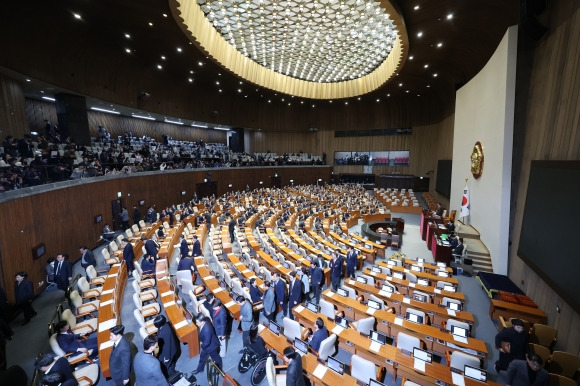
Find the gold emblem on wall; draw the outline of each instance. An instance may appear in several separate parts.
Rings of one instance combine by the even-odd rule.
[[[479,179],[482,175],[484,164],[484,156],[483,147],[481,142],[477,141],[474,146],[471,155],[471,173],[475,179]]]

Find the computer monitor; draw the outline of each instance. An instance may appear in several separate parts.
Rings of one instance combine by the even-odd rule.
[[[365,248],[368,249],[372,249],[372,245],[368,244],[365,244]]]
[[[307,305],[307,309],[314,313],[318,313],[320,308],[319,306],[311,302],[308,302]]]
[[[413,357],[417,359],[421,360],[427,363],[431,363],[432,361],[432,354],[427,351],[419,349],[415,347],[413,349]]]
[[[412,265],[411,267],[411,271],[420,272],[424,271],[423,270],[422,267],[416,265]]]
[[[342,288],[338,288],[337,290],[337,294],[344,297],[348,297],[348,291],[346,289]]]
[[[423,286],[427,286],[425,287],[429,286],[429,280],[424,278],[418,278],[417,283],[417,284]]]
[[[442,268],[446,268],[446,263],[442,262],[438,262],[437,265],[437,266]]]
[[[404,277],[403,273],[397,272],[393,273],[393,275],[394,279],[403,280],[404,278]]]
[[[464,370],[464,376],[478,381],[486,383],[487,381],[487,372],[481,369],[467,365],[465,365]]]
[[[289,264],[286,262],[284,262],[283,265],[284,268],[289,269]]]
[[[417,262],[420,263],[424,263],[425,261],[425,259],[423,258],[417,258]]]
[[[372,378],[370,378],[370,381],[369,386],[386,386],[385,384],[375,380]]]
[[[415,323],[422,324],[423,322],[423,317],[419,315],[413,313],[407,312],[406,315],[406,319],[410,321]]]
[[[367,305],[371,308],[378,310],[382,309],[381,308],[381,304],[379,302],[372,300],[368,300]]]
[[[340,375],[343,375],[344,371],[344,364],[341,362],[330,356],[329,355],[327,364],[330,369],[334,371]]]
[[[272,321],[269,322],[269,327],[270,331],[279,336],[280,334],[280,329],[281,329],[279,325]]]
[[[341,327],[346,329],[347,327],[348,329],[348,321],[346,318],[342,318],[339,316],[335,316],[335,323]]]
[[[455,286],[451,285],[444,284],[446,285],[443,286],[443,290],[447,291],[448,292],[456,292],[456,290]]]
[[[382,271],[380,267],[374,266],[372,268],[372,272],[377,273],[382,273]]]
[[[427,302],[427,297],[425,295],[421,294],[414,293],[412,297],[414,301],[415,300],[423,303]]]
[[[308,349],[309,345],[308,343],[297,338],[295,338],[294,341],[294,347],[304,355],[305,355],[308,353]]]
[[[384,334],[377,331],[371,331],[370,338],[372,341],[382,344],[380,345],[385,345],[387,340],[387,336]]]
[[[448,276],[448,272],[444,271],[438,271],[438,273],[437,273],[439,277],[443,277],[447,278]]]
[[[468,336],[468,330],[464,328],[458,326],[452,325],[451,328],[451,332],[452,334],[462,338],[467,338]]]
[[[361,276],[357,276],[356,279],[356,281],[363,284],[367,284],[367,278]]]
[[[461,304],[453,302],[448,302],[447,304],[447,308],[451,309],[449,310],[460,311],[461,309]]]
[[[392,287],[388,285],[383,285],[382,288],[382,290],[388,293],[392,293],[394,292],[393,287]]]
[[[390,266],[395,266],[397,265],[395,261],[391,259],[389,260],[388,260],[387,264]]]

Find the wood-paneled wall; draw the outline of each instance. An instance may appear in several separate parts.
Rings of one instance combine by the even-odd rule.
[[[0,73],[0,136],[1,140],[10,135],[16,138],[21,138],[23,134],[28,132],[26,113],[24,106],[24,96],[21,86],[19,82]]]
[[[509,268],[509,277],[528,294],[548,316],[548,324],[559,329],[555,348],[580,355],[580,315],[569,306],[530,268],[517,256],[531,163],[532,160],[580,160],[580,79],[578,66],[580,61],[580,8],[578,2],[570,1],[548,2],[548,9],[543,16],[547,18],[549,34],[536,43],[530,40],[521,29],[519,33],[517,90],[516,99],[512,209],[513,216]],[[558,253],[557,245],[554,245],[554,254]],[[560,308],[560,313],[556,312],[556,307]],[[558,213],[554,213],[556,221]]]
[[[87,179],[82,184],[31,195],[0,203],[0,212],[4,221],[0,221],[0,285],[7,290],[9,300],[13,302],[12,285],[15,274],[20,271],[27,271],[37,293],[43,289],[37,284],[45,279],[44,269],[47,258],[62,252],[69,253],[72,262],[79,259],[78,246],[85,244],[92,247],[96,245],[105,223],[112,224],[112,203],[120,191],[131,214],[133,205],[138,205],[140,200],[145,200],[145,206],[156,205],[158,211],[172,204],[176,204],[190,200],[197,184],[203,182],[207,169],[195,171],[172,171],[149,173],[141,173],[125,177]],[[247,184],[251,189],[271,186],[270,178],[277,170],[281,178],[282,186],[290,185],[290,179],[294,179],[294,184],[314,184],[319,177],[326,183],[330,182],[331,168],[327,167],[281,167],[218,169],[211,169],[213,181],[217,182],[218,194],[245,189]],[[31,249],[42,242],[46,244],[46,255],[37,260],[33,260]],[[95,215],[103,215],[103,222],[95,225],[94,220]],[[140,209],[145,214],[146,207]],[[185,190],[186,196],[180,195]]]

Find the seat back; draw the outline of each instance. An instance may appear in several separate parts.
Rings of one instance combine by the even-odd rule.
[[[266,362],[266,377],[267,375],[268,386],[276,386],[276,372],[272,356],[268,356]]]
[[[431,303],[432,302],[432,298],[430,294],[420,291],[414,290],[413,293],[414,294],[420,295],[424,297],[425,298],[427,303]]]
[[[399,349],[412,353],[414,348],[421,348],[421,343],[420,339],[414,336],[409,335],[402,332],[397,333],[396,346]]]
[[[331,334],[328,338],[324,339],[321,343],[318,351],[319,357],[320,359],[325,360],[330,356],[334,355],[336,351],[336,347],[337,335],[333,334]]]
[[[57,356],[62,357],[60,356],[65,356],[66,354],[60,347],[56,339],[57,333],[54,334],[53,333],[49,339],[49,344],[52,350],[55,354]]]
[[[373,276],[362,274],[360,276],[365,278],[367,280],[367,284],[373,286],[375,285],[375,281]]]
[[[189,291],[188,294],[191,300],[194,317],[198,315],[200,311],[199,312],[200,307],[199,306],[199,302],[193,291]]]
[[[549,373],[549,385],[554,386],[577,386],[578,384],[574,380],[557,374]]]
[[[557,333],[557,329],[553,328],[553,327],[541,324],[534,324],[529,340],[532,343],[536,343],[546,347],[551,348],[556,341]]]
[[[96,384],[99,379],[99,375],[100,371],[98,364],[93,363],[86,366],[80,367],[72,373],[80,386],[91,386]]]
[[[295,338],[301,339],[302,329],[302,328],[299,322],[293,320],[287,317],[284,317],[283,320],[284,335],[293,342]]]
[[[549,361],[551,353],[548,348],[537,344],[531,343],[529,343],[529,353],[532,353],[538,355],[542,360],[544,364],[544,365],[548,364],[548,359]]]
[[[86,273],[90,280],[91,280],[97,277],[98,275],[95,268],[91,265],[89,265],[86,269]]]
[[[231,280],[232,287],[234,292],[239,295],[243,295],[243,289],[240,280],[236,278],[235,278]]]
[[[335,316],[335,309],[333,304],[321,298],[319,303],[320,309],[320,313],[333,320],[334,320]]]
[[[380,304],[381,305],[381,309],[385,309],[385,305],[384,300],[372,294],[369,295],[369,300],[372,300]]]
[[[455,369],[464,371],[465,365],[468,365],[473,367],[480,368],[482,363],[478,357],[467,354],[460,351],[455,351],[451,353],[451,357],[449,367]]]
[[[144,220],[140,220],[139,222],[139,226],[141,229],[146,228],[146,224]]]
[[[138,293],[134,293],[132,297],[136,308],[139,310],[143,309],[142,308],[142,303],[139,297],[139,295]]]
[[[366,335],[370,335],[370,330],[371,332],[374,328],[375,322],[375,318],[372,316],[365,318],[357,321],[353,323],[356,327],[357,331]]]
[[[75,328],[77,323],[76,318],[69,308],[63,311],[61,315],[61,320],[66,320],[68,323],[71,329],[73,329]]]
[[[463,328],[470,332],[470,327],[468,323],[463,322],[452,319],[448,319],[445,325],[446,330],[450,331],[452,330],[452,326]]]
[[[418,317],[422,318],[422,323],[425,324],[429,324],[428,322],[426,313],[422,311],[411,308],[407,308],[406,315],[411,314],[417,315]]]
[[[449,303],[454,303],[459,305],[460,307],[461,305],[461,301],[456,299],[445,297],[443,297],[441,301],[441,304],[447,308]]]
[[[80,292],[83,293],[89,290],[90,288],[90,286],[85,277],[80,277],[77,281],[77,287]]]
[[[139,233],[139,228],[137,224],[133,224],[131,228],[133,233],[135,234]]]
[[[406,279],[409,280],[410,283],[417,283],[417,279],[418,280],[416,275],[410,272],[407,272],[406,275]]]
[[[80,306],[81,306],[83,301],[81,296],[80,296],[79,292],[75,290],[70,293],[70,300],[75,310]]]
[[[141,314],[139,309],[134,309],[133,312],[135,320],[138,322],[141,327],[145,327],[145,321],[142,315]]]
[[[554,351],[551,356],[548,369],[550,373],[561,375],[565,377],[573,379],[580,368],[580,357],[567,352],[559,351]]]
[[[377,373],[376,368],[374,363],[355,354],[351,358],[351,376],[364,383],[368,383],[370,379],[377,380]]]

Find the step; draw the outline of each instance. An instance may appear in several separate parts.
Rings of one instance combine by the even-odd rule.
[[[470,239],[477,240],[480,238],[480,234],[475,228],[470,225],[466,225],[460,221],[458,220],[456,223],[456,232],[459,237],[463,237],[465,239]],[[457,229],[458,226],[459,229]]]

